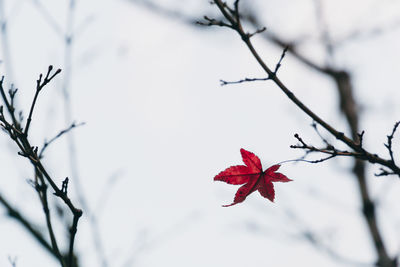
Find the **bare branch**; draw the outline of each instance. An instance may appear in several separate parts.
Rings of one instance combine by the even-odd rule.
[[[10,90],[9,93],[10,101],[8,100],[3,87],[3,78],[0,82],[0,93],[6,106],[7,111],[11,117],[12,122],[10,124],[5,117],[2,108],[0,108],[0,120],[2,128],[8,133],[12,140],[16,143],[20,150],[18,154],[28,159],[33,166],[36,173],[34,185],[39,195],[46,218],[47,229],[48,229],[52,245],[52,250],[57,259],[59,260],[62,267],[72,267],[72,262],[74,258],[73,251],[73,246],[78,223],[79,219],[82,215],[82,210],[75,207],[74,205],[67,195],[67,179],[60,190],[41,162],[41,159],[38,154],[38,147],[31,145],[28,139],[28,132],[32,118],[33,112],[39,92],[62,70],[59,69],[51,75],[51,72],[53,67],[49,65],[48,72],[42,81],[43,76],[42,73],[37,81],[36,92],[34,97],[26,124],[25,130],[24,132],[15,116],[15,109],[13,100],[15,96],[16,90]],[[53,194],[60,198],[70,210],[73,216],[73,222],[71,227],[70,248],[68,259],[68,265],[65,264],[64,256],[60,253],[54,233],[49,210],[47,196],[47,183],[50,185],[54,192]],[[65,132],[61,132],[57,138]]]
[[[359,143],[346,136],[343,132],[339,131],[325,121],[312,111],[288,89],[265,63],[254,47],[247,33],[245,33],[242,27],[241,28],[239,17],[233,17],[226,8],[224,4],[221,0],[213,0],[223,15],[231,24],[231,28],[238,33],[254,57],[267,74],[282,91],[286,94],[289,99],[305,113],[317,123],[319,124],[337,139],[341,141],[358,153],[362,154],[361,159],[388,167],[400,177],[400,168],[390,160],[384,159],[375,154],[369,152],[360,146]],[[337,79],[342,78],[342,75],[338,75]]]

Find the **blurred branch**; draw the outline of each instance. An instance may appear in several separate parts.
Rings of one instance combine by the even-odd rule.
[[[323,10],[323,4],[321,0],[314,0],[315,12],[316,13],[317,25],[319,26],[320,34],[320,38],[323,45],[328,56],[328,60],[333,58],[334,48],[333,44],[328,27],[327,23],[326,22]],[[327,61],[327,64],[329,64],[329,61]]]
[[[42,3],[40,0],[32,0],[32,1],[36,8],[41,14],[44,19],[45,19],[47,23],[54,31],[57,35],[62,36],[63,36],[63,31],[61,27],[51,13],[46,8]]]
[[[17,265],[16,266],[17,258],[18,257],[13,257],[13,258],[10,256],[8,256],[8,260],[10,264],[12,267],[16,267]]]
[[[146,236],[140,238],[143,240],[135,240],[132,245],[128,249],[129,256],[127,257],[121,265],[123,267],[128,267],[133,266],[133,262],[138,256],[139,252],[143,251],[150,248],[154,248],[155,246],[159,246],[168,241],[173,237],[175,237],[181,234],[192,224],[199,221],[202,215],[199,211],[194,211],[177,220],[173,225],[171,225],[166,229],[150,238]]]
[[[371,266],[370,264],[358,262],[351,259],[345,257],[340,254],[330,246],[321,241],[320,238],[311,231],[307,230],[305,230],[305,231],[301,233],[301,237],[306,240],[315,248],[323,252],[336,261],[346,265],[347,266],[351,265],[352,266],[367,267]]]
[[[323,237],[323,233],[319,234],[314,231],[303,221],[294,213],[286,208],[286,215],[289,221],[293,223],[294,221],[297,225],[297,227],[301,229],[299,234],[295,236],[307,241],[311,245],[316,249],[329,256],[333,260],[345,266],[353,266],[366,267],[371,265],[366,263],[360,262],[346,256],[336,250],[335,246],[334,246],[328,242],[324,242]]]
[[[37,229],[35,229],[30,221],[23,216],[18,210],[13,207],[14,206],[0,194],[0,203],[4,206],[7,211],[8,216],[14,219],[20,224],[22,225],[24,229],[28,231],[36,241],[52,255],[58,260],[58,256],[55,252],[52,247],[48,242]]]
[[[39,0],[34,0],[37,9],[42,15],[45,20],[54,31],[58,35],[63,39],[64,47],[64,74],[61,87],[62,87],[64,110],[64,117],[66,125],[71,124],[70,127],[62,131],[48,142],[46,141],[39,154],[40,159],[49,144],[74,128],[83,124],[76,125],[72,120],[73,116],[73,112],[71,102],[71,83],[73,71],[72,70],[73,49],[75,41],[79,34],[82,34],[83,30],[88,24],[90,22],[90,18],[82,22],[78,27],[74,27],[77,1],[75,0],[67,0],[68,7],[66,16],[67,18],[65,25],[65,29],[64,31],[58,22]],[[71,177],[75,183],[74,189],[76,190],[77,197],[80,204],[88,217],[92,227],[90,226],[93,244],[99,260],[101,262],[101,266],[107,267],[108,263],[101,239],[101,233],[97,223],[97,218],[93,213],[88,203],[81,181],[79,173],[79,167],[77,155],[77,149],[74,134],[72,133],[67,135],[67,139],[69,162],[71,173]]]
[[[362,39],[370,39],[398,29],[400,28],[400,19],[396,19],[384,25],[376,25],[371,27],[367,29],[357,29],[353,30],[345,35],[345,36],[334,41],[333,42],[333,46],[337,47],[342,46],[349,42]]]
[[[187,24],[192,25],[196,25],[198,21],[198,19],[194,19],[193,17],[189,16],[182,12],[176,10],[161,6],[158,2],[154,1],[146,0],[126,0],[129,2],[140,5],[154,12],[167,17],[177,19]]]
[[[97,219],[88,203],[84,189],[81,180],[79,172],[79,165],[77,149],[74,134],[72,133],[67,136],[69,160],[70,169],[76,186],[74,187],[80,204],[85,211],[91,225],[90,229],[91,231],[92,239],[98,259],[102,267],[108,267],[108,261],[104,250],[104,246],[101,240],[101,233],[98,226]],[[62,83],[65,123],[67,124],[71,123],[73,114],[71,102],[71,95],[72,91],[71,84],[73,74],[72,69],[73,47],[75,43],[76,34],[74,30],[74,26],[77,0],[68,0],[68,5],[66,26],[66,30],[64,36],[64,41],[65,49],[64,56],[65,74]]]
[[[124,175],[124,171],[120,169],[121,170],[117,170],[109,176],[99,195],[100,196],[96,202],[96,205],[93,210],[94,210],[93,214],[96,214],[96,219],[100,219],[107,204],[113,190],[117,183],[122,177]]]
[[[355,260],[337,251],[335,246],[331,244],[331,242],[324,241],[324,233],[317,233],[310,228],[299,216],[290,209],[286,208],[285,210],[285,214],[287,218],[288,223],[296,223],[296,228],[300,229],[300,233],[295,235],[294,238],[299,238],[306,241],[317,250],[318,250],[330,257],[333,260],[345,266],[351,266],[368,267],[372,265],[367,263],[366,263]]]
[[[283,203],[280,207],[280,213],[284,216],[278,216],[284,220],[282,220],[276,224],[283,224],[287,227],[278,230],[275,225],[266,226],[264,223],[252,220],[245,223],[246,229],[250,231],[259,238],[261,234],[268,237],[268,239],[274,238],[283,242],[287,242],[281,238],[286,235],[290,239],[289,244],[293,245],[293,239],[296,241],[305,241],[315,249],[326,255],[336,262],[344,266],[370,267],[372,265],[370,264],[353,259],[350,251],[348,256],[344,254],[337,249],[337,245],[332,242],[334,240],[327,240],[331,235],[326,230],[318,230],[318,231],[311,229],[309,225],[293,210],[291,206],[287,207]],[[293,229],[296,229],[296,233],[288,232],[289,225],[293,225]],[[315,201],[324,201],[321,197],[313,195]],[[257,212],[265,212],[265,207],[257,207]],[[266,216],[276,216],[277,214],[270,213]],[[330,203],[333,205],[337,204],[337,201]],[[303,192],[310,196],[309,192]],[[340,209],[343,207],[336,207]]]
[[[5,13],[4,0],[0,0],[0,31],[1,37],[2,57],[3,62],[4,61],[5,65],[6,73],[10,79],[10,80],[14,81],[13,72],[12,62],[11,57],[11,53],[9,41],[8,30],[8,19],[9,19]]]

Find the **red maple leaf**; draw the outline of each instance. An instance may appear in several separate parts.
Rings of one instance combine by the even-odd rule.
[[[258,190],[261,195],[273,202],[275,195],[274,187],[272,182],[286,182],[293,181],[281,173],[276,172],[280,166],[279,164],[274,165],[263,171],[260,159],[254,154],[242,148],[240,151],[245,165],[231,166],[214,177],[214,181],[222,181],[229,184],[238,185],[245,184],[239,188],[235,195],[233,203],[229,205],[222,205],[226,207],[234,205],[244,201],[248,195],[257,190]]]

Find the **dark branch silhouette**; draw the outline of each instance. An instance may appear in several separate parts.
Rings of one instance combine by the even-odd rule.
[[[12,87],[8,92],[8,98],[3,85],[4,75],[0,82],[0,93],[7,113],[10,119],[7,119],[3,106],[0,106],[0,126],[9,136],[19,148],[18,154],[28,159],[34,168],[35,178],[30,182],[38,194],[45,216],[46,224],[50,239],[52,254],[59,260],[61,267],[76,267],[74,252],[74,243],[79,220],[82,215],[82,210],[76,207],[72,202],[67,193],[67,178],[60,189],[55,181],[48,172],[41,161],[41,156],[38,152],[38,146],[32,146],[28,138],[29,131],[32,120],[33,113],[39,94],[46,85],[61,72],[61,68],[52,73],[53,67],[49,66],[47,73],[44,77],[41,73],[36,84],[36,92],[30,107],[30,111],[24,127],[22,127],[23,123],[22,116],[17,117],[14,102],[17,90]],[[72,213],[73,221],[70,228],[69,249],[65,257],[60,250],[58,242],[53,227],[48,201],[48,193],[47,195],[48,185],[53,190],[53,194],[62,200]],[[43,241],[42,235],[37,232],[25,218],[13,209],[11,205],[2,198],[1,202],[8,210],[10,215],[21,223],[44,247],[48,249],[49,244]],[[62,135],[61,133],[56,138]]]

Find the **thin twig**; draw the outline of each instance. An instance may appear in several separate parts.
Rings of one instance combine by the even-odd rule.
[[[306,153],[316,152],[329,155],[328,157],[319,159],[317,160],[309,161],[311,160],[306,160],[307,162],[312,163],[319,163],[328,160],[337,156],[342,156],[358,158],[363,157],[363,154],[356,152],[351,152],[343,150],[339,150],[335,148],[335,147],[328,143],[326,143],[326,147],[324,148],[318,148],[314,146],[310,145],[309,145],[297,134],[293,135],[300,143],[300,145],[291,145],[290,148],[297,149],[302,149],[306,150]]]
[[[274,76],[276,76],[278,71],[281,66],[282,60],[283,60],[285,56],[287,51],[288,51],[289,47],[290,46],[286,46],[283,50],[282,54],[281,55],[280,59],[276,65],[274,72],[273,71]]]
[[[383,168],[379,168],[380,172],[378,173],[373,174],[377,177],[384,176],[396,175],[396,173],[389,171]]]
[[[39,158],[43,158],[43,154],[48,147],[50,145],[55,141],[73,129],[81,126],[85,125],[85,122],[83,122],[76,124],[74,121],[69,127],[63,130],[62,130],[55,136],[49,140],[48,141],[46,140],[43,145],[39,153]]]
[[[331,146],[331,144],[327,141],[325,137],[324,138],[318,129],[318,125],[314,122],[313,121],[311,125],[312,127],[320,138],[327,146]]]
[[[24,133],[26,135],[28,135],[28,133],[32,118],[34,108],[36,104],[37,98],[40,92],[55,76],[61,72],[61,69],[57,69],[50,77],[51,70],[52,72],[53,67],[51,64],[48,68],[48,71],[43,81],[42,80],[42,74],[40,74],[39,78],[37,81],[36,90],[31,106],[29,114],[25,128]]]
[[[221,87],[222,86],[230,84],[237,84],[246,82],[263,81],[270,80],[270,78],[268,77],[266,78],[245,78],[241,80],[235,81],[230,81],[220,80]]]
[[[232,26],[227,23],[226,23],[222,21],[213,19],[206,16],[203,17],[206,22],[198,21],[197,20],[196,24],[204,26],[210,26],[215,25],[213,26],[227,27],[232,28]]]
[[[246,78],[236,81],[230,81],[220,80],[221,87],[222,86],[230,84],[237,84],[246,82],[263,81],[272,80],[273,77],[276,76],[278,71],[281,66],[281,63],[286,54],[288,47],[285,47],[283,51],[279,60],[275,67],[275,69],[272,75],[268,75],[268,77],[262,78]]]
[[[400,121],[399,121],[395,123],[391,134],[387,136],[387,144],[384,144],[386,148],[387,148],[392,162],[395,163],[392,147],[392,141],[395,133],[400,123]]]

